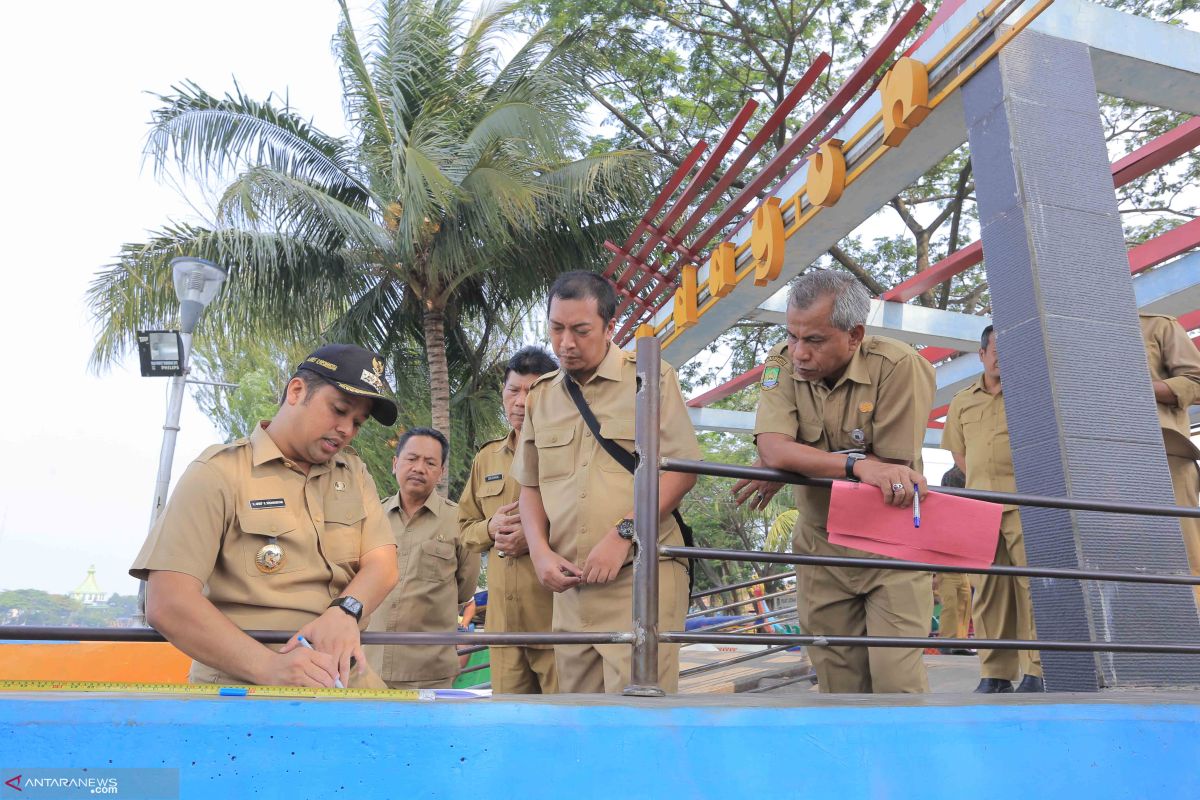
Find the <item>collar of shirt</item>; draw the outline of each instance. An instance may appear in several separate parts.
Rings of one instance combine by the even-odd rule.
[[[623,352],[614,342],[610,342],[606,354],[591,376],[582,385],[587,385],[598,379],[617,381],[622,380],[622,363],[624,359]],[[565,370],[561,370],[554,382],[559,383],[567,376]]]
[[[446,509],[445,500],[435,488],[420,508],[427,510],[436,517],[440,517]],[[400,514],[402,519],[405,518],[398,491],[383,502],[385,513],[394,512]],[[405,522],[410,521],[420,514],[419,508],[418,513]]]
[[[856,349],[842,374],[832,387],[828,386],[823,380],[811,382],[831,392],[845,382],[850,381],[868,386],[872,381],[866,361],[865,350],[867,342],[865,338],[862,344]],[[797,380],[806,380],[801,378]]]
[[[981,374],[968,388],[973,392],[991,395],[988,391],[985,385],[985,377]],[[1000,392],[997,392],[995,396],[1002,396],[1002,387]]]
[[[503,450],[515,454],[518,435],[516,429],[511,429],[507,437],[501,443]]]
[[[291,469],[293,465],[292,461],[286,458],[266,430],[269,420],[262,420],[252,431],[249,437],[252,456],[252,465],[256,467],[274,460],[278,460]],[[340,451],[324,464],[312,464],[308,473],[310,477],[325,471],[334,463],[343,467],[348,463]]]

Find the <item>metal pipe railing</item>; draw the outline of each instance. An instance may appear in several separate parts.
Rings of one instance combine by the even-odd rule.
[[[658,423],[660,412],[660,376],[661,368],[659,343],[656,337],[648,336],[637,339],[635,419],[654,423],[635,425],[635,444],[637,463],[633,479],[636,546],[633,563],[633,587],[632,608],[634,645],[631,658],[630,682],[622,694],[633,696],[661,696],[665,693],[659,686],[658,658],[659,644],[659,571],[657,554],[659,543],[659,446]]]
[[[688,614],[684,619],[694,619],[709,615],[740,606],[753,604],[761,600],[771,599],[794,593],[795,588],[790,588],[742,601],[740,601],[695,612]]]
[[[1072,652],[1109,652],[1200,655],[1200,645],[1139,643],[1135,642],[1085,642],[1042,640],[990,639],[935,639],[927,637],[895,637],[789,634],[761,634],[715,633],[699,634],[672,631],[660,634],[662,642],[682,644],[699,643],[736,644],[772,644],[815,647],[856,646],[899,648],[956,647],[982,649],[1032,650],[1054,650]]]
[[[599,644],[631,644],[635,636],[629,632],[556,632],[534,633],[500,632],[490,633],[458,632],[363,632],[360,637],[362,645],[438,645],[461,644],[476,645]],[[60,626],[0,626],[0,641],[88,641],[111,642],[163,642],[167,639],[152,628],[95,628]],[[282,644],[294,637],[294,631],[246,630],[247,635],[263,644]]]
[[[1110,571],[1008,566],[976,567],[949,566],[879,558],[823,556],[693,547],[661,546],[658,551],[665,557],[695,558],[746,561],[752,560],[791,564],[845,567],[883,568],[899,570],[1055,578],[1120,582],[1195,586],[1200,585],[1200,576]]]
[[[773,617],[779,618],[797,610],[796,604],[764,613],[723,622],[711,625],[694,628],[688,632],[695,633],[727,629],[746,625]],[[792,618],[796,615],[792,613]]]
[[[687,669],[680,672],[680,678],[701,674],[742,663],[789,649],[794,646],[788,645],[780,645],[778,646],[768,647],[763,650]]]
[[[690,596],[690,600],[694,601],[700,598],[767,583],[776,580],[781,580],[795,577],[795,573],[790,571],[761,578],[748,580],[694,593]]]

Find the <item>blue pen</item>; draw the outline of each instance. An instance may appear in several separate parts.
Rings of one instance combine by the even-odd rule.
[[[310,650],[316,650],[302,635],[298,635],[297,638],[298,643],[303,647]],[[345,688],[339,678],[335,677],[335,681],[334,688]]]
[[[920,516],[920,508],[919,485],[915,484],[914,487],[913,510],[913,522],[914,528],[919,528],[921,523]]]

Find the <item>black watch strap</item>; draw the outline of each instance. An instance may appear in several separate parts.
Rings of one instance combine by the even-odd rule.
[[[361,621],[363,610],[363,606],[361,602],[355,598],[350,596],[343,596],[334,599],[327,608],[337,607],[349,615],[354,617],[356,621]]]
[[[852,453],[847,456],[847,460],[845,466],[845,471],[847,479],[855,481],[859,480],[854,473],[854,465],[859,461],[864,460],[864,455],[857,453]]]

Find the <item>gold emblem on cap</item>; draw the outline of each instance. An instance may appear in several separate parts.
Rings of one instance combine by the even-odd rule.
[[[384,371],[384,365],[382,361],[377,357],[373,357],[372,362],[372,367],[377,375],[382,376]]]
[[[259,549],[255,557],[255,563],[260,572],[267,574],[271,574],[280,570],[284,564],[285,554],[283,548],[273,540]]]
[[[874,404],[870,401],[864,401],[859,404],[858,409],[861,413],[867,413],[871,412],[874,408]]]

